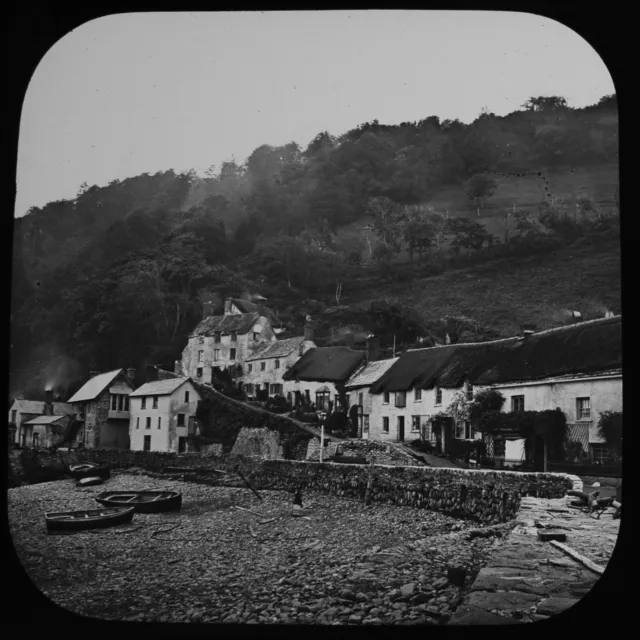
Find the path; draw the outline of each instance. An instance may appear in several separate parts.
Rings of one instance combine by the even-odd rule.
[[[573,605],[592,588],[601,575],[588,568],[548,542],[540,542],[537,533],[541,526],[550,526],[567,534],[563,544],[605,569],[617,540],[620,521],[612,519],[613,509],[609,509],[598,519],[568,505],[573,498],[550,500],[524,497],[516,521],[516,526],[506,540],[500,542],[487,565],[479,573],[470,591],[449,621],[454,625],[509,624],[536,621],[564,611]]]

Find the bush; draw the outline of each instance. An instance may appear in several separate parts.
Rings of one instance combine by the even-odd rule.
[[[288,401],[282,396],[276,396],[270,397],[266,400],[265,409],[273,413],[280,414],[289,412],[292,408]]]
[[[433,453],[435,450],[435,445],[431,442],[427,440],[415,440],[410,442],[409,441],[409,446],[415,450],[419,452],[426,453]]]
[[[600,414],[597,431],[598,435],[603,438],[610,449],[615,458],[622,458],[622,412],[616,412],[608,411]]]

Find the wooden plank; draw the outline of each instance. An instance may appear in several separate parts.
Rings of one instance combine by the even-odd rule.
[[[552,540],[550,543],[591,570],[600,575],[604,573],[605,568],[595,563],[569,547],[559,542]]]

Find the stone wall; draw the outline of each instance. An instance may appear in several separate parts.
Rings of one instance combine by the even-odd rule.
[[[352,439],[347,441],[325,445],[324,458],[325,460],[334,455],[365,457],[368,463],[372,461],[377,464],[398,466],[424,466],[421,462],[391,443],[384,443],[368,440]],[[320,442],[318,438],[313,438],[309,443],[307,449],[306,460],[313,461],[319,461]]]
[[[261,459],[271,460],[283,458],[283,448],[280,436],[278,432],[264,428],[243,428],[238,435],[231,452],[231,455],[236,456],[255,457]]]
[[[549,498],[563,497],[574,485],[570,476],[563,474],[522,473],[415,467],[372,465],[371,466],[279,460],[266,461],[246,471],[257,487],[290,490],[295,486],[360,500],[364,499],[370,472],[374,475],[370,493],[372,502],[389,503],[433,510],[487,523],[505,522],[516,516],[523,494]]]

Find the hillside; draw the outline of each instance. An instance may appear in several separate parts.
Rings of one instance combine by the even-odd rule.
[[[447,333],[456,340],[481,340],[512,334],[525,321],[544,327],[565,323],[568,311],[578,310],[588,319],[620,306],[617,134],[616,96],[608,96],[592,107],[571,110],[560,98],[541,98],[527,108],[504,117],[482,114],[470,125],[433,118],[394,126],[366,123],[337,137],[322,131],[304,150],[293,142],[282,147],[260,146],[241,165],[230,161],[203,177],[170,171],[115,181],[104,187],[83,185],[75,200],[52,202],[15,222],[12,303],[11,393],[39,394],[50,383],[67,393],[80,383],[87,370],[170,363],[179,356],[189,333],[202,315],[202,295],[237,296],[247,291],[263,294],[291,332],[300,332],[306,313],[318,318],[320,342],[356,344],[366,332],[375,331],[387,347],[396,339],[397,349],[422,341],[442,341]]]

